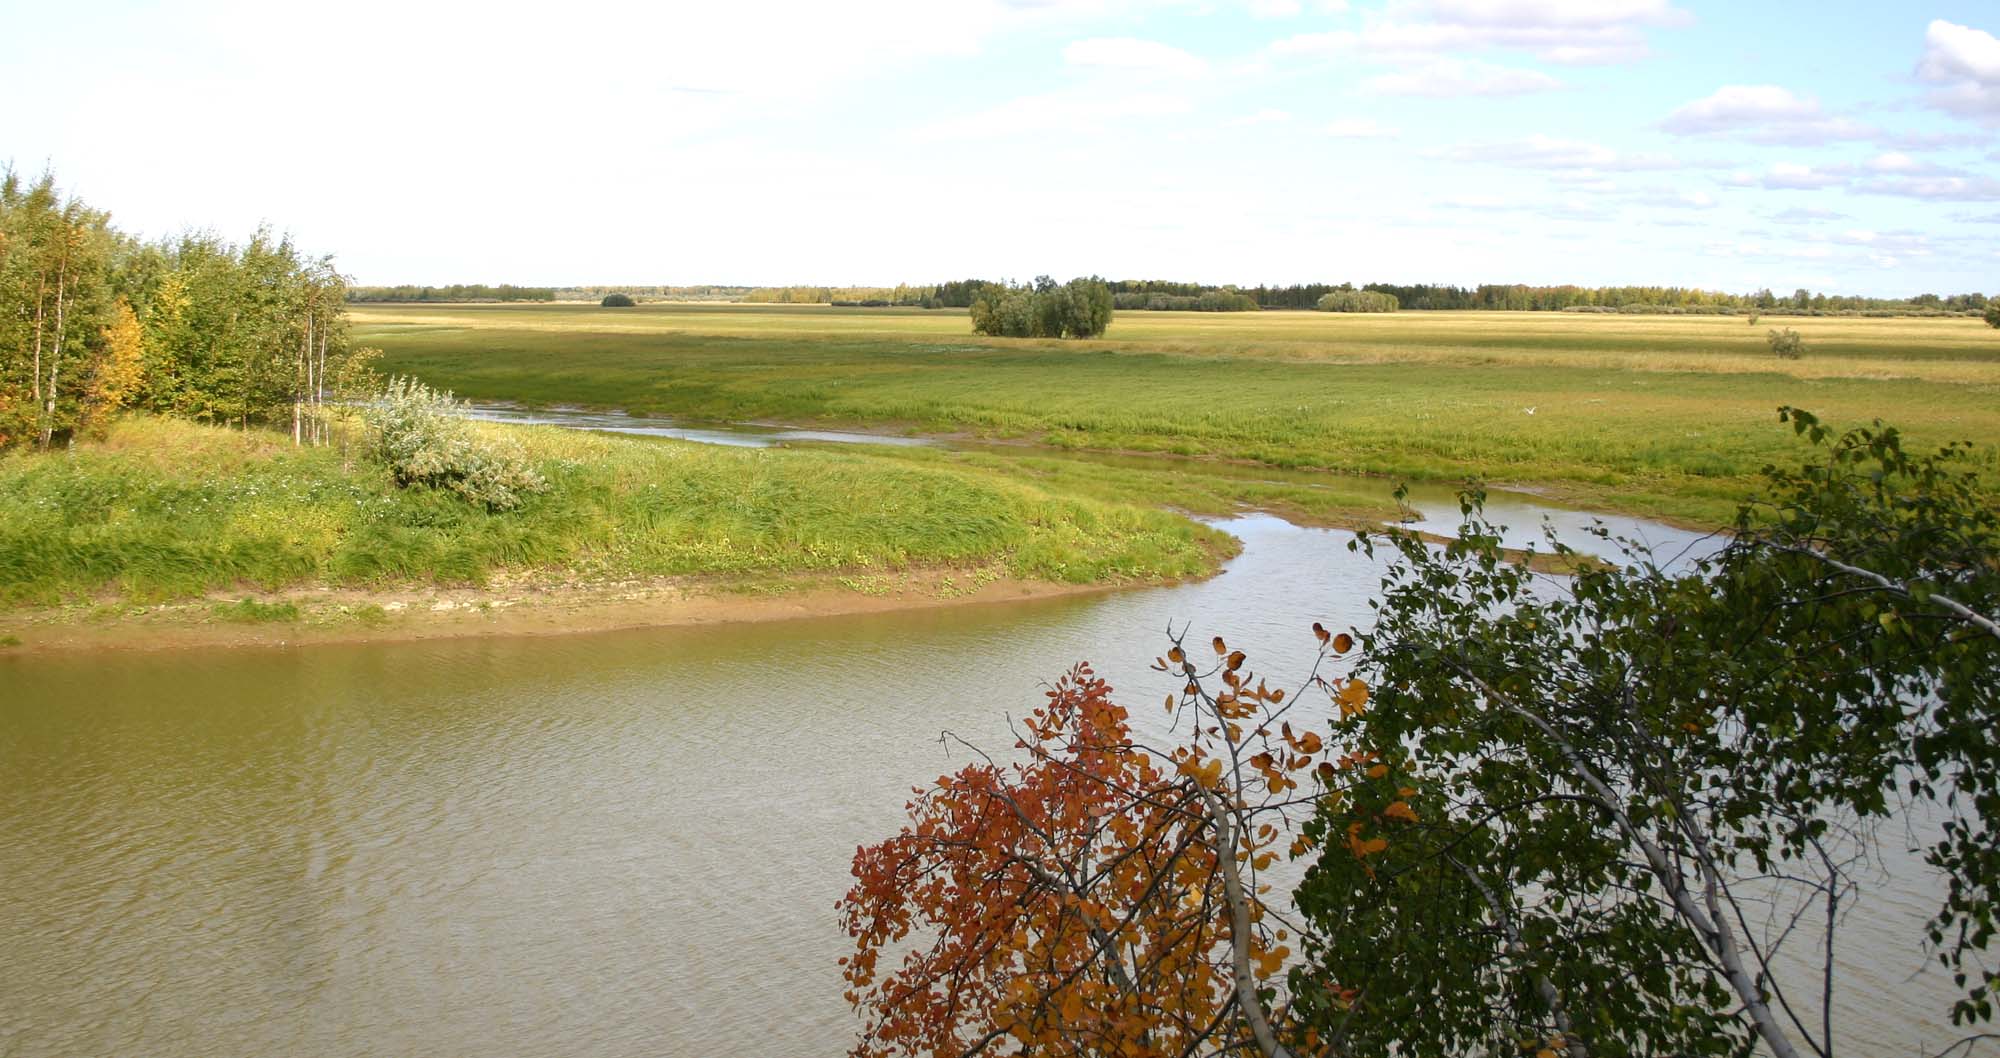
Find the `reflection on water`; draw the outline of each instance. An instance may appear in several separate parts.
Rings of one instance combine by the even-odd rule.
[[[1090,658],[1128,701],[1159,701],[1171,681],[1147,668],[1169,620],[1247,648],[1263,675],[1299,674],[1312,653],[1311,622],[1361,623],[1380,568],[1346,550],[1347,535],[1255,516],[1226,523],[1246,544],[1223,575],[1199,584],[999,607],[583,636],[286,649],[0,658],[0,1054],[11,1056],[144,1055],[831,1055],[844,1050],[853,1029],[834,963],[845,941],[832,914],[855,846],[893,833],[910,787],[966,762],[937,739],[942,730],[1000,749],[1012,742],[1006,730],[1073,661]],[[1854,910],[1840,955],[1849,977],[1839,1021],[1857,1053],[1905,1053],[1952,993],[1911,942],[1937,892],[1901,860],[1898,895]]]
[[[769,447],[790,442],[826,442],[900,446],[928,445],[929,439],[858,432],[803,429],[748,423],[713,423],[691,426],[670,418],[568,408],[526,409],[506,404],[470,404],[469,417],[480,420],[523,425],[555,425],[573,429],[675,439],[737,447]]]

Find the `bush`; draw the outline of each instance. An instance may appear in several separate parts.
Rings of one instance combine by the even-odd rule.
[[[1780,358],[1796,360],[1802,357],[1804,350],[1802,336],[1793,328],[1771,329],[1768,339],[1772,353]]]
[[[411,378],[392,378],[384,391],[364,410],[372,453],[388,465],[399,486],[421,485],[444,490],[496,513],[513,510],[529,495],[543,491],[547,484],[528,464],[518,446],[483,440],[472,436],[463,405],[447,392],[439,392]]]
[[[1991,327],[2000,328],[2000,300],[1996,300],[1987,306],[1984,313],[1984,319]]]
[[[1396,312],[1400,307],[1400,302],[1394,295],[1378,291],[1360,290],[1356,291],[1334,291],[1322,296],[1317,303],[1318,311],[1379,313]]]
[[[990,287],[973,300],[970,312],[975,333],[1009,337],[1061,337],[1088,338],[1102,335],[1111,321],[1115,302],[1107,284],[1097,277],[1079,278],[1060,285],[1043,275],[1030,287]]]
[[[600,302],[600,306],[610,308],[633,307],[637,304],[630,296],[620,293],[613,293],[605,296]]]

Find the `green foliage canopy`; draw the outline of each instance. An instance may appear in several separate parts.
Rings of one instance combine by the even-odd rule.
[[[1871,846],[1872,827],[1910,800],[1934,804],[1947,823],[1924,857],[1950,887],[1928,938],[1967,990],[1953,1021],[1990,1019],[1995,976],[1977,960],[1993,939],[2000,873],[2000,625],[2000,517],[1979,487],[1965,446],[1909,453],[1896,430],[1878,425],[1835,437],[1808,414],[1788,409],[1784,414],[1825,456],[1797,470],[1766,469],[1763,496],[1743,506],[1727,545],[1685,568],[1628,543],[1625,563],[1551,580],[1507,560],[1473,493],[1462,537],[1440,548],[1398,533],[1374,628],[1362,635],[1376,707],[1338,722],[1334,734],[1373,762],[1374,791],[1321,802],[1317,833],[1323,848],[1295,896],[1313,928],[1307,964],[1293,976],[1314,1019],[1358,1054],[1469,1053],[1501,1040],[1533,1039],[1592,1055],[1802,1053],[1787,1037],[1830,1048],[1829,1029],[1811,1017],[1837,983],[1830,962],[1823,987],[1776,984],[1767,971],[1786,939],[1742,908],[1780,888],[1779,907],[1803,907],[1808,922],[1836,924]],[[1379,854],[1356,856],[1354,841],[1381,834]],[[1381,806],[1400,799],[1412,813],[1386,820]]]
[[[974,332],[993,336],[1090,338],[1101,336],[1110,324],[1114,310],[1114,298],[1107,284],[1098,277],[1078,278],[1060,286],[1047,276],[1038,277],[1030,286],[992,286],[975,298],[970,307]]]

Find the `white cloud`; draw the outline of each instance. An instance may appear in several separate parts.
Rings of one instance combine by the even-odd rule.
[[[1917,76],[1937,86],[1928,96],[1928,102],[1939,109],[1989,125],[2000,126],[2000,40],[1988,32],[1939,19],[1931,22],[1927,28],[1924,52],[1917,67]]]
[[[1360,118],[1342,118],[1328,123],[1323,130],[1327,135],[1335,138],[1356,139],[1370,139],[1393,138],[1398,135],[1397,130],[1381,125],[1372,119]]]
[[[912,131],[914,139],[929,141],[991,138],[995,130],[1031,128],[1049,131],[1099,131],[1104,125],[1144,118],[1184,115],[1193,109],[1188,99],[1179,95],[1156,92],[1135,92],[1105,95],[1092,89],[1028,94],[974,113],[928,123]]]
[[[1606,171],[1665,170],[1692,167],[1687,163],[1665,155],[1629,154],[1598,144],[1560,139],[1538,134],[1523,139],[1464,145],[1431,152],[1432,156],[1458,161],[1487,163],[1522,169],[1583,171],[1591,174]]]
[[[1143,73],[1175,77],[1192,77],[1206,74],[1208,67],[1206,61],[1180,48],[1160,42],[1128,37],[1086,39],[1073,42],[1064,49],[1064,61],[1073,67]]]
[[[1297,16],[1304,10],[1300,0],[1245,0],[1244,6],[1256,18],[1280,18]]]
[[[1685,13],[1661,0],[1420,0],[1391,5],[1384,16],[1371,19],[1359,30],[1298,34],[1275,42],[1268,50],[1277,57],[1329,57],[1343,54],[1367,60],[1406,60],[1422,56],[1466,56],[1489,50],[1525,51],[1543,61],[1569,65],[1605,64],[1635,60],[1647,54],[1645,29],[1685,23]]]
[[[1769,219],[1786,224],[1815,224],[1833,220],[1850,219],[1850,215],[1822,207],[1791,207],[1769,215]]]
[[[1937,202],[1985,202],[2000,201],[2000,179],[1970,175],[1935,175],[1903,176],[1899,175],[1866,180],[1856,184],[1856,190],[1867,193]]]
[[[1706,210],[1716,208],[1720,203],[1712,194],[1698,190],[1688,191],[1660,188],[1639,191],[1628,197],[1632,204],[1662,208],[1692,210]]]
[[[1237,127],[1276,124],[1280,124],[1291,120],[1292,115],[1283,109],[1265,108],[1252,113],[1239,116],[1231,120],[1229,124]]]
[[[1847,118],[1825,114],[1816,98],[1801,96],[1777,85],[1724,85],[1710,95],[1677,108],[1659,126],[1666,131],[1683,135],[1727,136],[1765,144],[1813,144],[1873,138],[1880,132]]]
[[[1759,187],[1769,190],[1816,190],[1844,184],[1848,178],[1835,167],[1816,168],[1805,164],[1780,162],[1773,164],[1762,172],[1739,172],[1728,178],[1726,182],[1736,186]]]
[[[1512,96],[1561,88],[1562,82],[1540,71],[1500,66],[1470,60],[1439,59],[1411,69],[1376,76],[1363,80],[1361,88],[1374,94],[1447,98],[1474,96]]]
[[[1683,16],[1665,0],[1432,0],[1432,12],[1441,20],[1483,25],[1593,27],[1642,22],[1661,23],[1679,21]]]
[[[1876,156],[1867,163],[1867,168],[1878,172],[1891,173],[1906,173],[1924,170],[1927,165],[1912,158],[1907,154],[1899,152],[1887,152]]]

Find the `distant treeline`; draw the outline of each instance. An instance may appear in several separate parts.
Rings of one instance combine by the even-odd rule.
[[[749,290],[740,300],[751,303],[806,304],[824,304],[877,307],[897,306],[938,307],[937,296],[938,287],[901,284],[894,287],[841,287],[805,286],[762,287]]]
[[[453,284],[444,286],[397,285],[393,286],[357,286],[348,288],[345,299],[350,302],[476,302],[555,301],[558,294],[554,287],[525,287],[508,284],[493,285],[477,284]]]
[[[1403,310],[1561,311],[1690,314],[1764,313],[1768,314],[1979,315],[1989,300],[1981,293],[1884,298],[1828,294],[1799,289],[1786,296],[1767,289],[1746,293],[1728,293],[1687,287],[1484,284],[1470,287],[1444,284],[1324,283],[1245,287],[1162,280],[1122,280],[1106,282],[1118,310],[1231,311],[1318,308],[1329,293],[1374,292],[1392,296]],[[928,284],[884,286],[605,286],[531,287],[472,284],[349,288],[348,301],[598,301],[610,294],[623,294],[641,301],[737,301],[768,304],[817,304],[847,307],[969,308],[979,297],[1004,293],[1011,284],[975,278]]]
[[[743,301],[756,287],[728,285],[697,285],[683,286],[661,285],[595,285],[558,287],[554,291],[556,300],[601,302],[604,297],[614,294],[621,294],[638,300],[683,301]]]

